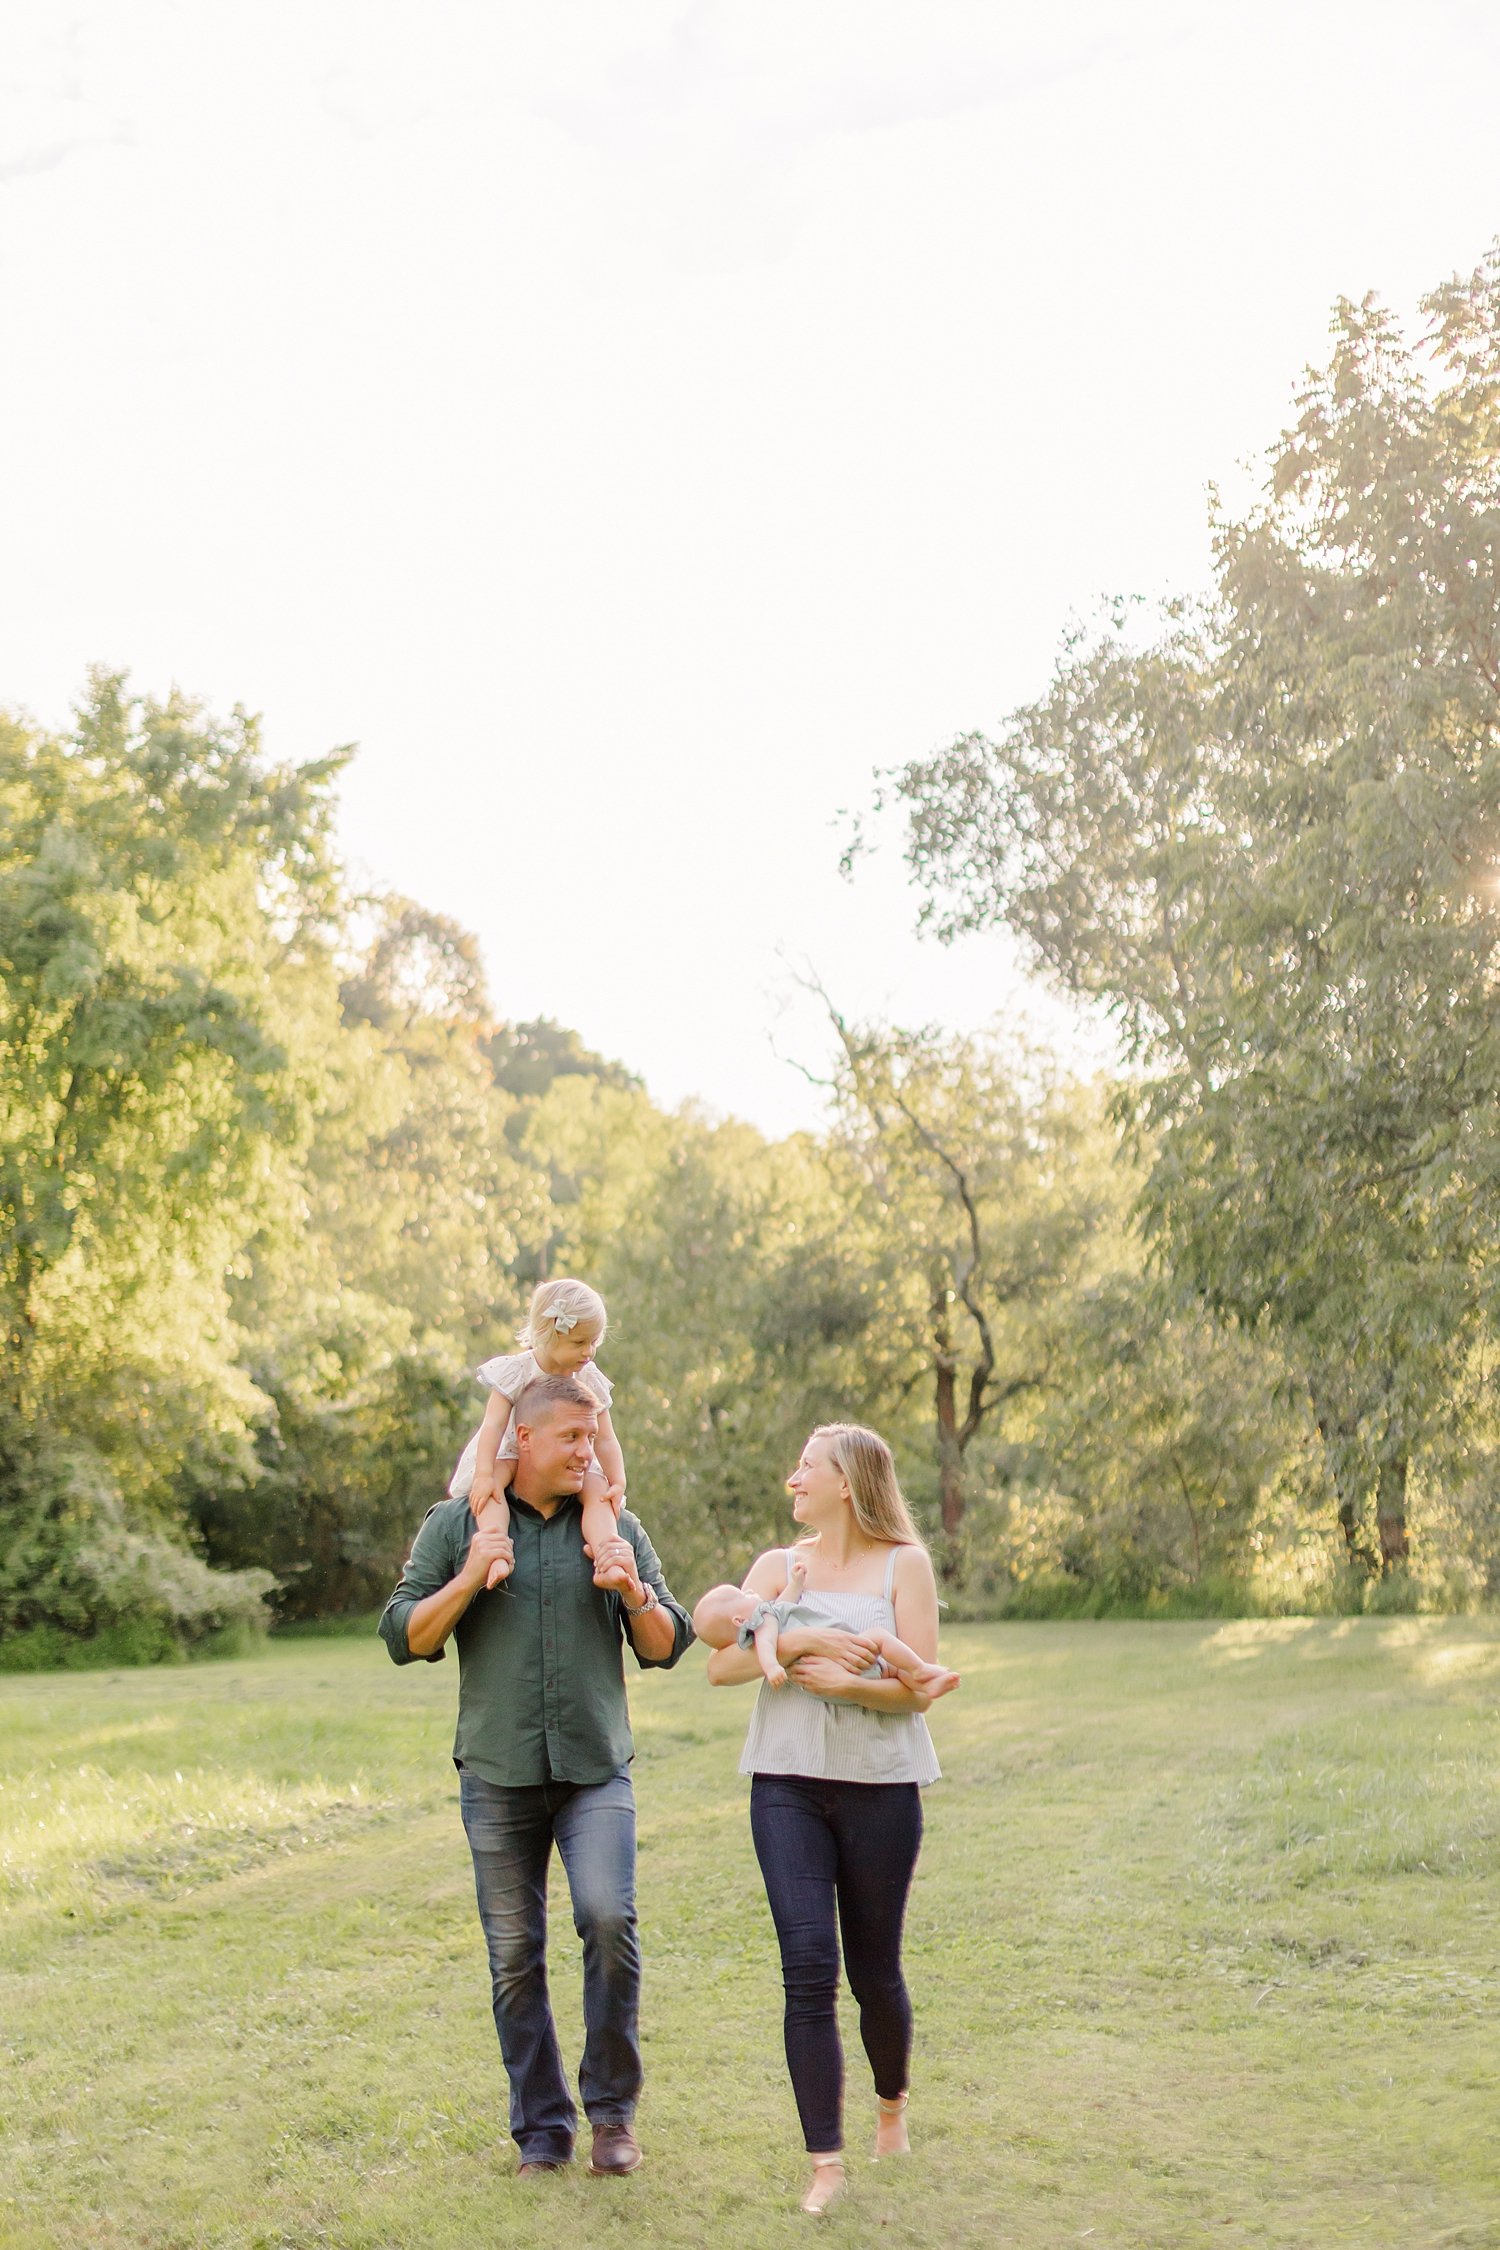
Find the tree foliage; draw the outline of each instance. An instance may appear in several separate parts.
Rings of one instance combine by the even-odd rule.
[[[1216,521],[1216,598],[1172,608],[1144,647],[1126,610],[1069,644],[1048,693],[993,740],[974,735],[899,774],[913,869],[942,934],[1005,921],[1069,989],[1111,1007],[1139,1072],[1135,1116],[1151,1158],[1142,1207],[1165,1265],[1221,1317],[1275,1331],[1301,1372],[1324,1441],[1350,1557],[1368,1558],[1372,1506],[1382,1566],[1404,1562],[1410,1462],[1463,1408],[1493,1293],[1500,833],[1500,250],[1476,274],[1432,293],[1424,342],[1413,345],[1374,300],[1337,307],[1329,364],[1311,375],[1252,512]]]

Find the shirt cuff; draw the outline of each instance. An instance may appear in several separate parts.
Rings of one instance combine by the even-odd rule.
[[[408,1620],[417,1603],[413,1600],[398,1605],[389,1604],[381,1617],[378,1630],[392,1660],[399,1665],[420,1661],[435,1662],[443,1660],[446,1654],[445,1644],[421,1656],[410,1649],[407,1636]]]

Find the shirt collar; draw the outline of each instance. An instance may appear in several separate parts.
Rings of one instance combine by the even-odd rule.
[[[542,1521],[552,1520],[542,1516],[541,1511],[517,1495],[512,1488],[506,1487],[506,1499],[511,1508],[518,1508]],[[557,1496],[562,1506],[552,1511],[554,1517],[570,1504],[581,1509],[581,1494],[563,1494]]]

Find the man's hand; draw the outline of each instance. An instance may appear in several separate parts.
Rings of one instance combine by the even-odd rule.
[[[480,1526],[472,1537],[466,1556],[454,1576],[443,1586],[414,1605],[407,1618],[406,1635],[408,1652],[415,1657],[436,1656],[493,1570],[509,1573],[514,1561],[512,1542],[505,1532]]]
[[[599,1543],[597,1549],[584,1546],[594,1565],[594,1583],[617,1593],[634,1608],[645,1600],[645,1590],[637,1572],[634,1548],[629,1540],[621,1536],[614,1536]]]
[[[514,1546],[507,1533],[480,1525],[473,1536],[463,1565],[458,1575],[460,1582],[471,1594],[489,1582],[492,1568],[497,1563],[503,1564],[506,1575],[514,1567]]]

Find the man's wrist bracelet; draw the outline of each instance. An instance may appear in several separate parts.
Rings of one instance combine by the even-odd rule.
[[[644,1589],[644,1599],[638,1607],[633,1607],[621,1597],[623,1607],[627,1618],[635,1619],[645,1615],[660,1606],[659,1598],[654,1587],[647,1584]]]

